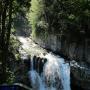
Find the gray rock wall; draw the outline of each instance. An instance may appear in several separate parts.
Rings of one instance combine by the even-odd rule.
[[[41,39],[43,38],[39,36],[39,39],[38,37],[35,39],[34,39],[36,43],[37,43],[42,47],[49,49],[51,49],[53,51],[60,52],[61,54],[61,52],[66,56],[68,56],[71,60],[75,59],[74,60],[82,62],[82,61],[88,63],[90,63],[90,44],[89,46],[90,40],[88,39],[86,39],[85,42],[85,47],[82,42],[78,44],[76,43],[78,42],[67,42],[67,40],[62,40],[64,39],[59,36],[61,35],[52,35],[54,34],[50,35],[46,38],[48,39]]]
[[[67,42],[67,40],[62,40],[64,39],[59,36],[61,35],[52,35],[54,34],[50,35],[46,38],[48,39],[42,39],[42,37],[40,36],[35,39],[34,39],[36,43],[37,43],[42,47],[49,49],[52,49],[50,50],[62,53],[66,56],[67,56],[72,60],[74,60],[79,63],[79,66],[80,64],[82,68],[82,64],[84,68],[84,69],[81,68],[77,66],[75,67],[74,67],[75,65],[71,67],[71,71],[75,79],[75,81],[74,81],[77,85],[82,87],[86,89],[84,90],[90,90],[90,65],[89,67],[90,63],[90,47],[89,43],[90,45],[90,40],[88,39],[86,39],[84,45],[83,44],[83,43],[76,44],[78,43],[76,42]]]

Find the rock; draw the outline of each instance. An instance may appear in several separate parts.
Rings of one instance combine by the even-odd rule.
[[[90,40],[89,38],[85,38],[85,40],[83,41],[79,41],[78,43],[78,39],[76,40],[70,41],[69,39],[69,43],[67,38],[64,37],[66,36],[59,37],[62,35],[52,33],[53,34],[48,34],[50,35],[46,38],[48,39],[44,38],[42,40],[42,36],[40,36],[34,39],[34,41],[40,45],[42,47],[46,49],[51,50],[55,52],[57,52],[65,56],[71,60],[71,61],[74,60],[78,62],[80,64],[84,62],[85,64],[84,69],[85,67],[85,70],[81,69],[80,67],[76,68],[72,68],[71,70],[73,74],[77,81],[77,82],[79,81],[81,82],[76,84],[79,84],[82,88],[84,85],[86,89],[90,88],[90,84],[89,86],[90,82],[90,47],[89,43],[90,45]],[[87,71],[86,68],[86,66],[87,67]]]
[[[78,85],[78,86],[88,90],[90,90],[90,67],[86,67],[85,65],[80,65],[76,62],[74,61],[72,66],[71,64],[71,72],[73,76],[75,84]]]

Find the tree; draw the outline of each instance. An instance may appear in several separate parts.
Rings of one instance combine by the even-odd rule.
[[[6,72],[7,67],[7,63],[9,56],[8,58],[9,51],[10,53],[9,48],[10,38],[12,25],[13,19],[14,17],[15,19],[15,16],[19,13],[25,13],[28,9],[30,6],[30,2],[29,4],[30,0],[0,0],[0,61],[2,64],[2,72],[1,70],[2,74],[2,83],[4,83],[7,79],[6,75],[7,73],[6,74],[7,70]]]
[[[41,25],[40,27],[42,27],[42,25],[41,24],[43,24],[42,22],[45,21],[43,20],[43,13],[44,13],[44,1],[43,0],[31,0],[31,8],[30,8],[30,11],[29,11],[30,13],[28,14],[28,19],[29,19],[32,28],[32,34],[33,36],[37,36],[35,35],[36,34],[35,32],[37,28],[37,25],[39,25],[39,24]],[[39,22],[42,21],[41,24]],[[38,24],[39,23],[39,24]]]
[[[64,36],[69,36],[67,35],[73,36],[73,34],[76,39],[78,35],[78,39],[81,33],[85,32],[85,34],[89,34],[86,32],[89,32],[89,26],[90,16],[90,12],[89,7],[90,9],[90,1],[88,0],[48,0],[50,1],[46,0],[32,0],[31,3],[31,10],[30,14],[32,29],[33,31],[37,31],[38,33],[38,25],[41,20],[42,22],[41,18],[42,19],[47,23],[48,23],[48,30],[53,33],[62,33],[66,35]],[[41,10],[40,6],[45,6],[41,8]],[[43,11],[42,13],[42,8],[43,10]],[[37,2],[38,4],[35,3]],[[32,27],[34,26],[35,28]],[[40,27],[42,27],[41,25]]]
[[[2,64],[2,75],[3,73],[2,78],[2,82],[5,82],[6,80],[6,65],[8,54],[8,49],[10,37],[11,30],[12,16],[12,0],[2,0],[0,3],[1,9],[0,13],[1,11],[0,18],[0,26],[1,24],[0,29],[0,47],[1,53],[0,52],[1,55],[1,59],[0,57]]]

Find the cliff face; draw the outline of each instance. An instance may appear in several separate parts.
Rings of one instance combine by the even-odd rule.
[[[75,60],[79,62],[84,62],[88,64],[90,64],[90,48],[89,43],[90,45],[90,39],[88,38],[85,39],[84,44],[83,41],[80,41],[79,43],[76,41],[71,42],[73,41],[69,42],[71,41],[67,42],[69,41],[65,40],[63,36],[62,37],[58,34],[59,35],[50,34],[52,35],[48,34],[50,35],[45,39],[46,38],[42,38],[42,36],[40,36],[34,39],[35,41],[36,42],[41,46],[45,48],[49,49],[55,52],[62,53],[63,54],[72,60]]]
[[[63,54],[66,56],[68,56],[71,60],[74,59],[77,61],[84,61],[84,62],[89,64],[90,62],[90,54],[89,56],[90,50],[90,45],[89,47],[90,41],[90,35],[89,37],[90,31],[90,27],[89,23],[90,21],[89,4],[90,2],[86,1],[77,0],[71,1],[61,0],[63,1],[55,0],[54,1],[50,0],[51,1],[46,0],[42,1],[44,0],[36,1],[38,0],[33,0],[31,1],[30,16],[30,20],[32,31],[32,35],[36,42],[40,44],[41,46],[52,50]],[[32,17],[33,15],[33,19]]]
[[[80,41],[78,44],[77,41],[69,42],[66,40],[65,40],[63,36],[61,38],[59,34],[58,35],[50,34],[49,35],[47,38],[42,38],[44,37],[40,36],[34,39],[34,41],[40,45],[41,47],[52,50],[52,51],[57,52],[66,56],[71,60],[71,63],[74,59],[75,61],[73,65],[71,65],[71,72],[73,75],[75,79],[74,81],[76,85],[77,85],[86,89],[90,89],[90,85],[89,87],[90,81],[90,66],[89,68],[90,60],[90,49],[89,42],[90,44],[90,39],[86,38],[84,44],[83,41]]]

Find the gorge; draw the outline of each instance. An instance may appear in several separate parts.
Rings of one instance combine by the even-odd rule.
[[[14,85],[20,85],[19,89],[16,90],[72,90],[90,90],[90,0],[1,0],[0,3],[0,90],[1,90],[2,86],[3,88],[11,86],[12,88],[9,90],[14,90],[12,89]]]

